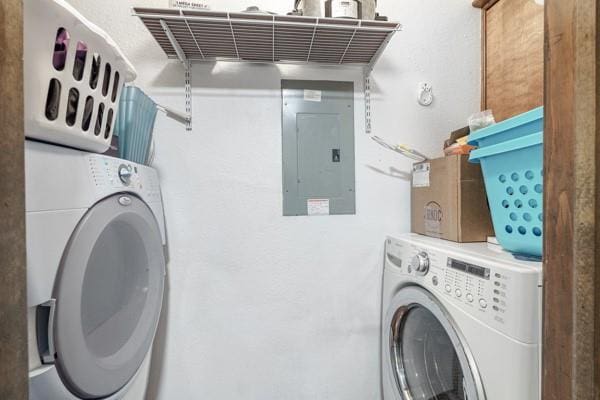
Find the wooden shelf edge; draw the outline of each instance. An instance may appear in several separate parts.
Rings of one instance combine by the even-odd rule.
[[[473,0],[472,5],[473,7],[477,8],[486,9],[490,7],[498,1],[499,0]]]

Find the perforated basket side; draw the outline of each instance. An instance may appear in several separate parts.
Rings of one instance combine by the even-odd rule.
[[[518,149],[505,153],[487,156],[480,159],[494,227],[497,238],[502,247],[512,252],[538,256],[542,256],[543,232],[543,144]]]
[[[24,0],[25,19],[24,40],[25,82],[25,127],[27,136],[53,143],[61,144],[94,152],[103,152],[109,148],[123,84],[134,79],[137,73],[111,38],[103,31],[88,21],[63,0]]]

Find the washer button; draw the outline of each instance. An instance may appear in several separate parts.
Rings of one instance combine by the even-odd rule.
[[[482,299],[479,300],[479,305],[480,303],[481,308],[487,308],[487,304],[486,300],[482,298]]]
[[[452,289],[450,285],[448,284],[446,284],[445,287],[445,291],[448,293],[450,293]]]
[[[469,302],[473,302],[474,300],[474,298],[472,294],[471,293],[467,293],[466,298]]]
[[[460,298],[462,295],[462,291],[460,289],[456,289],[455,292],[456,296]]]

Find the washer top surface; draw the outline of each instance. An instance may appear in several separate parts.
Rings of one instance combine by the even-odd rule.
[[[454,253],[460,253],[465,255],[482,259],[499,266],[501,268],[515,268],[520,271],[541,274],[542,270],[542,263],[538,261],[522,260],[517,258],[509,252],[502,250],[496,250],[489,247],[487,243],[482,242],[472,243],[459,243],[441,239],[434,238],[412,233],[390,236],[389,239],[411,243],[416,246],[421,246],[425,248],[432,248]]]

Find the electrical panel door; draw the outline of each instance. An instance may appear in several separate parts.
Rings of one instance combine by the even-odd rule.
[[[313,81],[283,80],[282,85],[283,120],[283,214],[287,216],[302,215],[330,215],[355,213],[355,166],[354,143],[354,90],[352,82]]]

